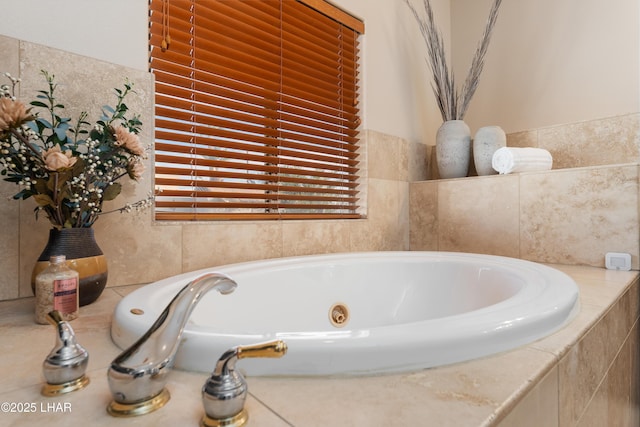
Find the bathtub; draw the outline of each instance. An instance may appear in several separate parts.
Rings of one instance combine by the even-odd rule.
[[[411,371],[469,360],[516,348],[546,336],[561,328],[574,317],[579,309],[577,285],[569,276],[548,266],[512,258],[464,253],[429,252],[369,252],[293,257],[226,265],[178,275],[142,287],[122,299],[115,309],[111,331],[113,341],[124,350],[148,329],[176,293],[187,283],[205,273],[214,271],[226,274],[239,283],[236,291],[228,295],[211,292],[205,295],[193,312],[185,330],[175,366],[180,369],[204,372],[212,371],[219,356],[231,347],[282,338],[289,347],[286,356],[280,359],[242,359],[237,366],[250,375],[362,375],[378,373]]]

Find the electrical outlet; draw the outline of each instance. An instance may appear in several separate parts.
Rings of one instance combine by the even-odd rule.
[[[631,255],[627,253],[606,253],[605,260],[605,265],[607,269],[616,270],[622,270],[627,271],[631,270]]]

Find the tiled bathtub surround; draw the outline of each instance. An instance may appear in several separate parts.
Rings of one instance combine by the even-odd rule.
[[[639,287],[637,277],[625,291],[611,301],[610,305],[594,323],[585,325],[585,330],[574,345],[562,348],[562,342],[570,331],[566,330],[532,345],[536,350],[558,352],[559,361],[523,398],[517,406],[499,423],[498,427],[563,427],[567,426],[586,427],[590,426],[597,427],[605,426],[628,427],[640,425],[640,391],[637,380],[640,370],[640,338],[638,326],[639,306]],[[611,278],[617,273],[603,271],[600,284],[591,290],[581,289],[581,312],[575,322],[581,322],[592,315],[614,287]],[[572,275],[579,282],[587,276],[581,267],[563,266],[562,270]]]
[[[555,266],[574,278],[580,287],[581,311],[569,325],[551,336],[508,352],[463,363],[406,373],[353,378],[346,376],[312,378],[248,377],[250,395],[247,402],[251,426],[272,427],[290,426],[311,427],[321,426],[368,427],[388,426],[501,427],[639,427],[638,392],[628,379],[638,376],[638,272],[620,272],[581,266]],[[134,287],[110,287],[95,304],[80,308],[80,317],[72,322],[78,341],[91,353],[87,373],[92,381],[86,389],[56,398],[40,396],[42,361],[55,342],[52,326],[35,324],[33,320],[33,297],[0,302],[0,335],[5,338],[5,347],[0,354],[0,402],[34,402],[38,410],[33,413],[0,413],[0,425],[35,425],[45,423],[50,426],[80,425],[90,418],[92,426],[151,425],[157,426],[197,425],[202,413],[200,390],[208,374],[176,371],[171,374],[167,385],[172,397],[166,406],[155,412],[138,418],[125,420],[109,417],[105,409],[111,399],[105,373],[109,362],[120,352],[109,338],[109,325],[114,305]],[[47,413],[39,409],[51,402],[71,405],[71,412]]]
[[[606,252],[623,252],[632,254],[632,269],[639,269],[639,223],[638,210],[639,168],[636,163],[506,175],[447,180],[416,182],[410,184],[410,246],[412,250],[429,250],[475,252],[514,257],[540,262],[604,267]]]

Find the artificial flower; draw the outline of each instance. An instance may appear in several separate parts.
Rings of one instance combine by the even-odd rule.
[[[0,172],[6,181],[16,183],[21,188],[13,199],[27,199],[31,197],[37,202],[36,215],[43,211],[55,228],[91,227],[100,215],[107,213],[102,210],[103,202],[114,199],[120,194],[122,186],[119,180],[125,176],[136,181],[140,180],[144,172],[143,160],[146,156],[146,150],[138,136],[142,124],[137,115],[128,117],[129,112],[124,100],[132,91],[132,84],[126,82],[123,89],[115,89],[117,100],[115,107],[105,106],[100,117],[89,130],[88,114],[82,111],[73,127],[70,118],[64,118],[60,112],[64,107],[55,97],[57,86],[54,81],[54,76],[42,71],[49,89],[39,91],[36,100],[30,102],[31,108],[15,98],[14,93],[19,80],[6,74],[13,84],[0,86]],[[153,195],[148,198],[108,212],[124,212],[150,207]],[[32,108],[41,109],[47,114],[39,115],[42,111],[31,114]]]
[[[133,154],[137,156],[143,156],[145,152],[144,148],[138,137],[135,133],[130,132],[126,127],[121,126],[116,128],[115,132],[116,134],[116,139],[115,144],[119,146],[123,146],[126,150]]]
[[[127,170],[130,178],[135,180],[139,180],[142,176],[145,170],[145,166],[144,165],[141,161],[137,160],[132,160],[129,164]]]
[[[46,169],[53,171],[57,171],[61,169],[68,168],[72,167],[76,162],[78,158],[72,157],[71,151],[67,150],[63,154],[59,146],[57,145],[43,152],[43,157],[45,164]]]
[[[27,109],[26,105],[19,101],[15,101],[8,97],[2,97],[0,100],[0,132],[5,133],[22,125],[23,123],[33,119],[33,117],[30,113],[30,109]]]

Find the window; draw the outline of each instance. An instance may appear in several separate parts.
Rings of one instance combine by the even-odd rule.
[[[240,0],[208,1],[184,0],[150,0],[150,70],[155,74],[155,154],[156,220],[276,219],[359,218],[358,208],[359,162],[358,45],[363,26],[361,22],[321,0]]]

